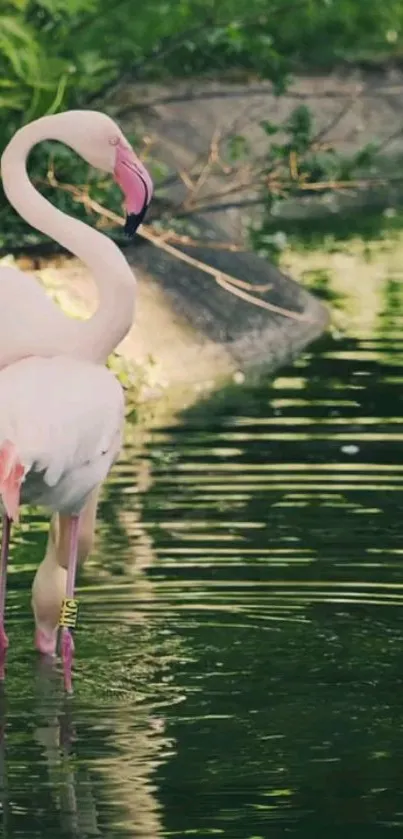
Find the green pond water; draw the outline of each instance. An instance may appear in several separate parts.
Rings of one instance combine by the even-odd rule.
[[[0,796],[2,837],[106,837],[110,839],[209,836],[229,839],[402,836],[403,821],[403,540],[402,535],[403,433],[403,281],[381,278],[368,299],[372,311],[343,337],[324,339],[274,380],[251,387],[241,385],[225,399],[190,410],[178,422],[151,431],[142,442],[129,426],[126,449],[104,492],[99,515],[99,546],[80,580],[81,620],[78,632],[74,698],[65,702],[59,673],[42,666],[32,650],[33,629],[29,601],[32,576],[45,547],[45,523],[39,514],[26,519],[14,536],[8,600],[9,659],[5,694],[1,701]]]

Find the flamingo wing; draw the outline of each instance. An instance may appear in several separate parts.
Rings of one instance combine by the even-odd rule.
[[[11,468],[24,467],[17,475],[24,483],[22,491],[23,500],[61,510],[79,506],[91,490],[105,478],[120,448],[124,418],[124,401],[122,388],[113,374],[104,367],[64,357],[46,359],[33,357],[21,360],[0,371],[0,492],[2,492],[2,463],[15,482],[16,474],[11,475]]]

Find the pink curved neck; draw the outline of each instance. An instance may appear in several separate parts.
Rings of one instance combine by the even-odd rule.
[[[19,130],[6,148],[1,160],[3,188],[8,200],[21,217],[33,227],[53,239],[84,262],[93,275],[97,288],[99,300],[98,309],[92,317],[85,321],[77,321],[66,316],[65,330],[52,330],[51,324],[41,340],[41,347],[34,348],[32,354],[45,355],[67,354],[74,357],[99,363],[103,363],[128,332],[133,322],[135,295],[135,277],[124,256],[117,246],[102,233],[57,209],[34,188],[27,175],[26,162],[29,153],[33,146],[46,139],[56,140],[74,148],[69,138],[68,123],[51,116],[36,121]]]

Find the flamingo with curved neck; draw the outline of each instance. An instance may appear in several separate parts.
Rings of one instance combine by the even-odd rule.
[[[142,221],[152,197],[153,187],[149,174],[117,126],[107,115],[92,111],[71,111],[41,118],[17,131],[1,157],[1,173],[4,191],[10,203],[29,224],[55,240],[85,263],[95,278],[99,298],[97,312],[84,322],[68,318],[46,294],[35,278],[12,268],[0,267],[0,495],[3,518],[0,570],[0,678],[4,676],[4,664],[8,641],[4,628],[7,563],[11,523],[18,520],[20,503],[40,504],[54,512],[45,558],[38,569],[33,587],[33,606],[36,625],[36,644],[41,653],[55,655],[58,629],[61,625],[61,648],[67,690],[71,690],[71,667],[73,651],[72,625],[76,607],[74,594],[77,561],[88,553],[94,527],[98,491],[120,450],[124,417],[123,391],[112,373],[102,365],[131,328],[134,313],[135,278],[121,250],[102,233],[54,208],[31,184],[25,167],[31,147],[44,140],[56,140],[69,146],[94,167],[112,175],[124,193],[127,214],[126,231],[132,235]]]
[[[1,321],[0,340],[0,367],[29,354],[45,356],[64,354],[83,360],[104,362],[129,330],[134,319],[135,281],[132,270],[116,244],[99,231],[57,209],[34,188],[28,177],[26,163],[29,153],[34,146],[45,140],[55,140],[69,146],[94,167],[113,175],[125,191],[128,225],[136,228],[136,222],[141,220],[152,196],[152,183],[148,172],[131,149],[119,128],[105,114],[89,111],[70,111],[57,115],[44,117],[20,129],[6,148],[1,159],[1,171],[4,193],[14,208],[30,225],[51,238],[84,262],[93,276],[97,287],[99,303],[96,313],[85,322],[67,318],[49,298],[35,279],[9,268],[0,270],[0,310],[8,313],[8,318]]]

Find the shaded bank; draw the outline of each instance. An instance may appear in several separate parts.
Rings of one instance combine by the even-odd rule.
[[[204,340],[211,341],[225,352],[233,369],[247,372],[259,370],[272,371],[281,364],[291,359],[324,330],[328,323],[328,313],[321,303],[310,293],[268,262],[247,251],[235,252],[214,246],[226,237],[219,228],[196,216],[193,222],[205,244],[198,246],[180,247],[182,252],[213,267],[224,276],[229,275],[250,285],[240,288],[256,298],[257,304],[226,289],[200,268],[194,268],[155,248],[141,246],[130,253],[130,261],[150,273],[152,279],[163,292],[167,307],[186,322]]]

